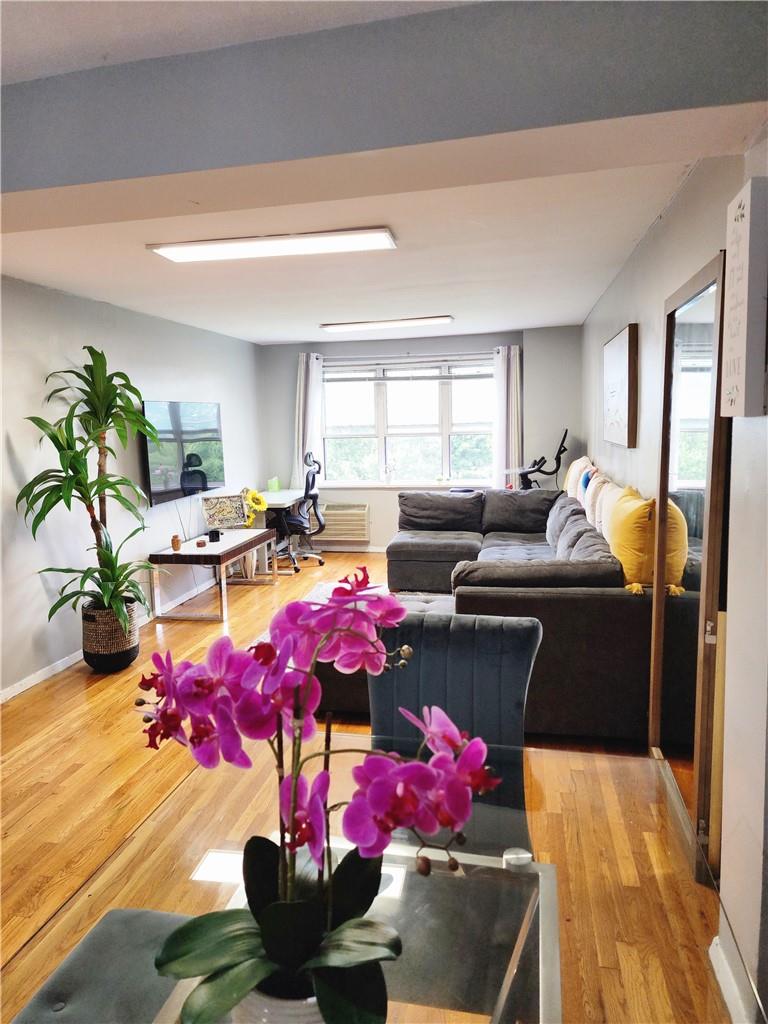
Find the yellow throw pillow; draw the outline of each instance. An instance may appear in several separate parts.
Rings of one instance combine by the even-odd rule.
[[[652,585],[654,575],[654,558],[656,519],[656,499],[644,499],[634,488],[626,487],[619,495],[611,511],[608,529],[610,536],[606,535],[612,552],[621,562],[627,584]],[[679,586],[686,564],[688,550],[687,523],[681,511],[673,502],[668,501],[667,550],[665,564],[665,585]]]
[[[611,516],[617,500],[623,494],[623,488],[616,484],[611,482],[602,488],[598,496],[596,511],[596,527],[610,544],[610,524]]]
[[[655,516],[655,500],[642,498],[634,488],[626,487],[616,501],[610,516],[608,541],[612,554],[621,562],[627,584],[651,585],[653,578]]]
[[[688,552],[688,532],[687,522],[681,510],[673,501],[669,499],[668,506],[667,535],[667,549],[665,567],[665,585],[680,586],[687,560]]]

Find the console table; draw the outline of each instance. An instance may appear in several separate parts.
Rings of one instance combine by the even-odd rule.
[[[157,620],[195,620],[227,622],[227,566],[254,551],[267,571],[256,571],[250,577],[233,579],[228,582],[238,585],[274,585],[277,581],[276,532],[272,529],[238,529],[221,531],[221,541],[211,543],[206,537],[196,538],[184,542],[178,552],[170,547],[150,554],[148,560],[154,566],[184,565],[214,568],[218,574],[219,614],[181,612],[175,609],[168,613],[161,614],[160,590],[157,570],[151,572],[151,596],[153,613]],[[206,539],[205,547],[197,547],[197,539]]]

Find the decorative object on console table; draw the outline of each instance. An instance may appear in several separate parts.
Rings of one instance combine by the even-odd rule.
[[[381,628],[398,624],[407,612],[394,597],[371,586],[365,568],[357,576],[344,578],[325,602],[292,601],[271,620],[270,639],[246,651],[236,650],[227,636],[214,641],[204,664],[174,663],[171,654],[152,656],[156,671],[139,683],[144,693],[155,690],[156,701],[136,700],[144,710],[149,748],[171,738],[183,744],[203,768],[214,769],[222,759],[241,768],[252,767],[242,739],[266,739],[274,755],[278,788],[278,844],[258,835],[250,838],[244,848],[243,875],[248,908],[209,913],[185,923],[167,938],[155,961],[159,973],[182,978],[204,977],[182,1006],[181,1024],[213,1024],[235,1007],[235,1020],[295,1020],[342,1024],[354,1020],[385,1024],[388,997],[380,961],[398,958],[402,943],[394,928],[363,916],[373,904],[381,883],[382,856],[396,828],[407,828],[418,840],[417,871],[430,874],[429,848],[447,852],[463,841],[462,829],[471,816],[473,795],[492,791],[500,782],[485,765],[487,747],[481,738],[468,739],[439,707],[424,710],[424,719],[402,712],[424,737],[414,758],[383,751],[331,749],[330,715],[326,718],[325,748],[305,751],[317,728],[315,715],[322,693],[315,673],[318,662],[330,662],[346,674],[365,668],[372,676],[407,663],[413,652],[407,645],[388,653],[378,634]],[[357,787],[350,801],[328,806],[331,756],[338,753],[365,755],[353,772]],[[329,816],[343,807],[343,834],[354,846],[335,867],[331,848]],[[298,869],[297,854],[304,846],[315,866],[310,876]],[[447,867],[454,872],[460,866],[450,852]],[[441,827],[449,832],[444,842],[437,839]],[[309,769],[323,764],[309,783]]]
[[[632,323],[603,346],[603,436],[605,441],[628,448],[636,447],[637,437],[638,363],[638,324]]]
[[[201,498],[204,520],[208,528],[231,529],[246,526],[248,521],[248,512],[242,492],[242,494],[211,497],[205,496]]]
[[[83,648],[85,661],[100,672],[114,672],[133,662],[139,650],[134,618],[136,601],[149,610],[147,599],[135,576],[151,567],[145,561],[118,562],[122,545],[145,528],[137,503],[146,502],[145,494],[129,478],[108,473],[108,456],[114,453],[109,435],[113,432],[125,449],[129,436],[140,434],[157,443],[157,431],[140,410],[141,394],[123,371],[108,372],[105,354],[90,346],[84,346],[91,360],[80,368],[52,372],[45,380],[55,379],[59,384],[46,397],[46,401],[66,399],[69,404],[64,416],[52,422],[36,416],[28,418],[51,443],[57,454],[58,468],[43,471],[26,484],[17,495],[16,506],[23,504],[25,520],[31,515],[33,538],[52,510],[61,503],[71,510],[73,501],[84,507],[95,540],[96,566],[85,568],[51,568],[43,570],[69,576],[49,612],[49,620],[61,607],[83,605]],[[107,530],[107,500],[115,501],[137,518],[140,524],[116,549]],[[89,462],[96,456],[96,476],[92,477]]]
[[[176,552],[180,551],[182,544],[181,538],[178,534],[174,534],[171,539],[171,546],[173,551]]]

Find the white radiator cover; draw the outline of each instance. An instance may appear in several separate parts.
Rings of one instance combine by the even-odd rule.
[[[361,542],[368,543],[370,539],[370,509],[368,504],[360,504],[328,502],[320,505],[321,512],[325,519],[325,528],[318,537],[318,541],[324,545],[331,542]]]

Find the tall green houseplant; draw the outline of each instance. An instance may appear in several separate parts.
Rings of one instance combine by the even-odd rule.
[[[95,565],[80,569],[52,567],[42,571],[69,575],[49,613],[49,619],[67,603],[76,609],[82,603],[84,660],[99,671],[115,671],[131,663],[138,654],[138,633],[135,610],[137,602],[147,608],[146,598],[136,576],[151,567],[145,561],[119,562],[122,545],[145,528],[139,505],[147,500],[142,490],[127,477],[108,472],[108,459],[116,455],[110,436],[114,434],[124,449],[138,433],[157,444],[157,432],[140,410],[141,394],[123,371],[109,372],[105,354],[91,346],[83,347],[91,360],[81,367],[55,371],[45,379],[58,385],[46,396],[46,403],[56,399],[69,403],[64,415],[53,422],[37,416],[28,417],[55,449],[59,465],[39,473],[22,488],[15,503],[24,507],[25,521],[30,519],[33,538],[56,506],[63,503],[68,510],[82,505],[94,537]],[[140,525],[115,549],[108,530],[108,503],[112,499],[134,516]]]

